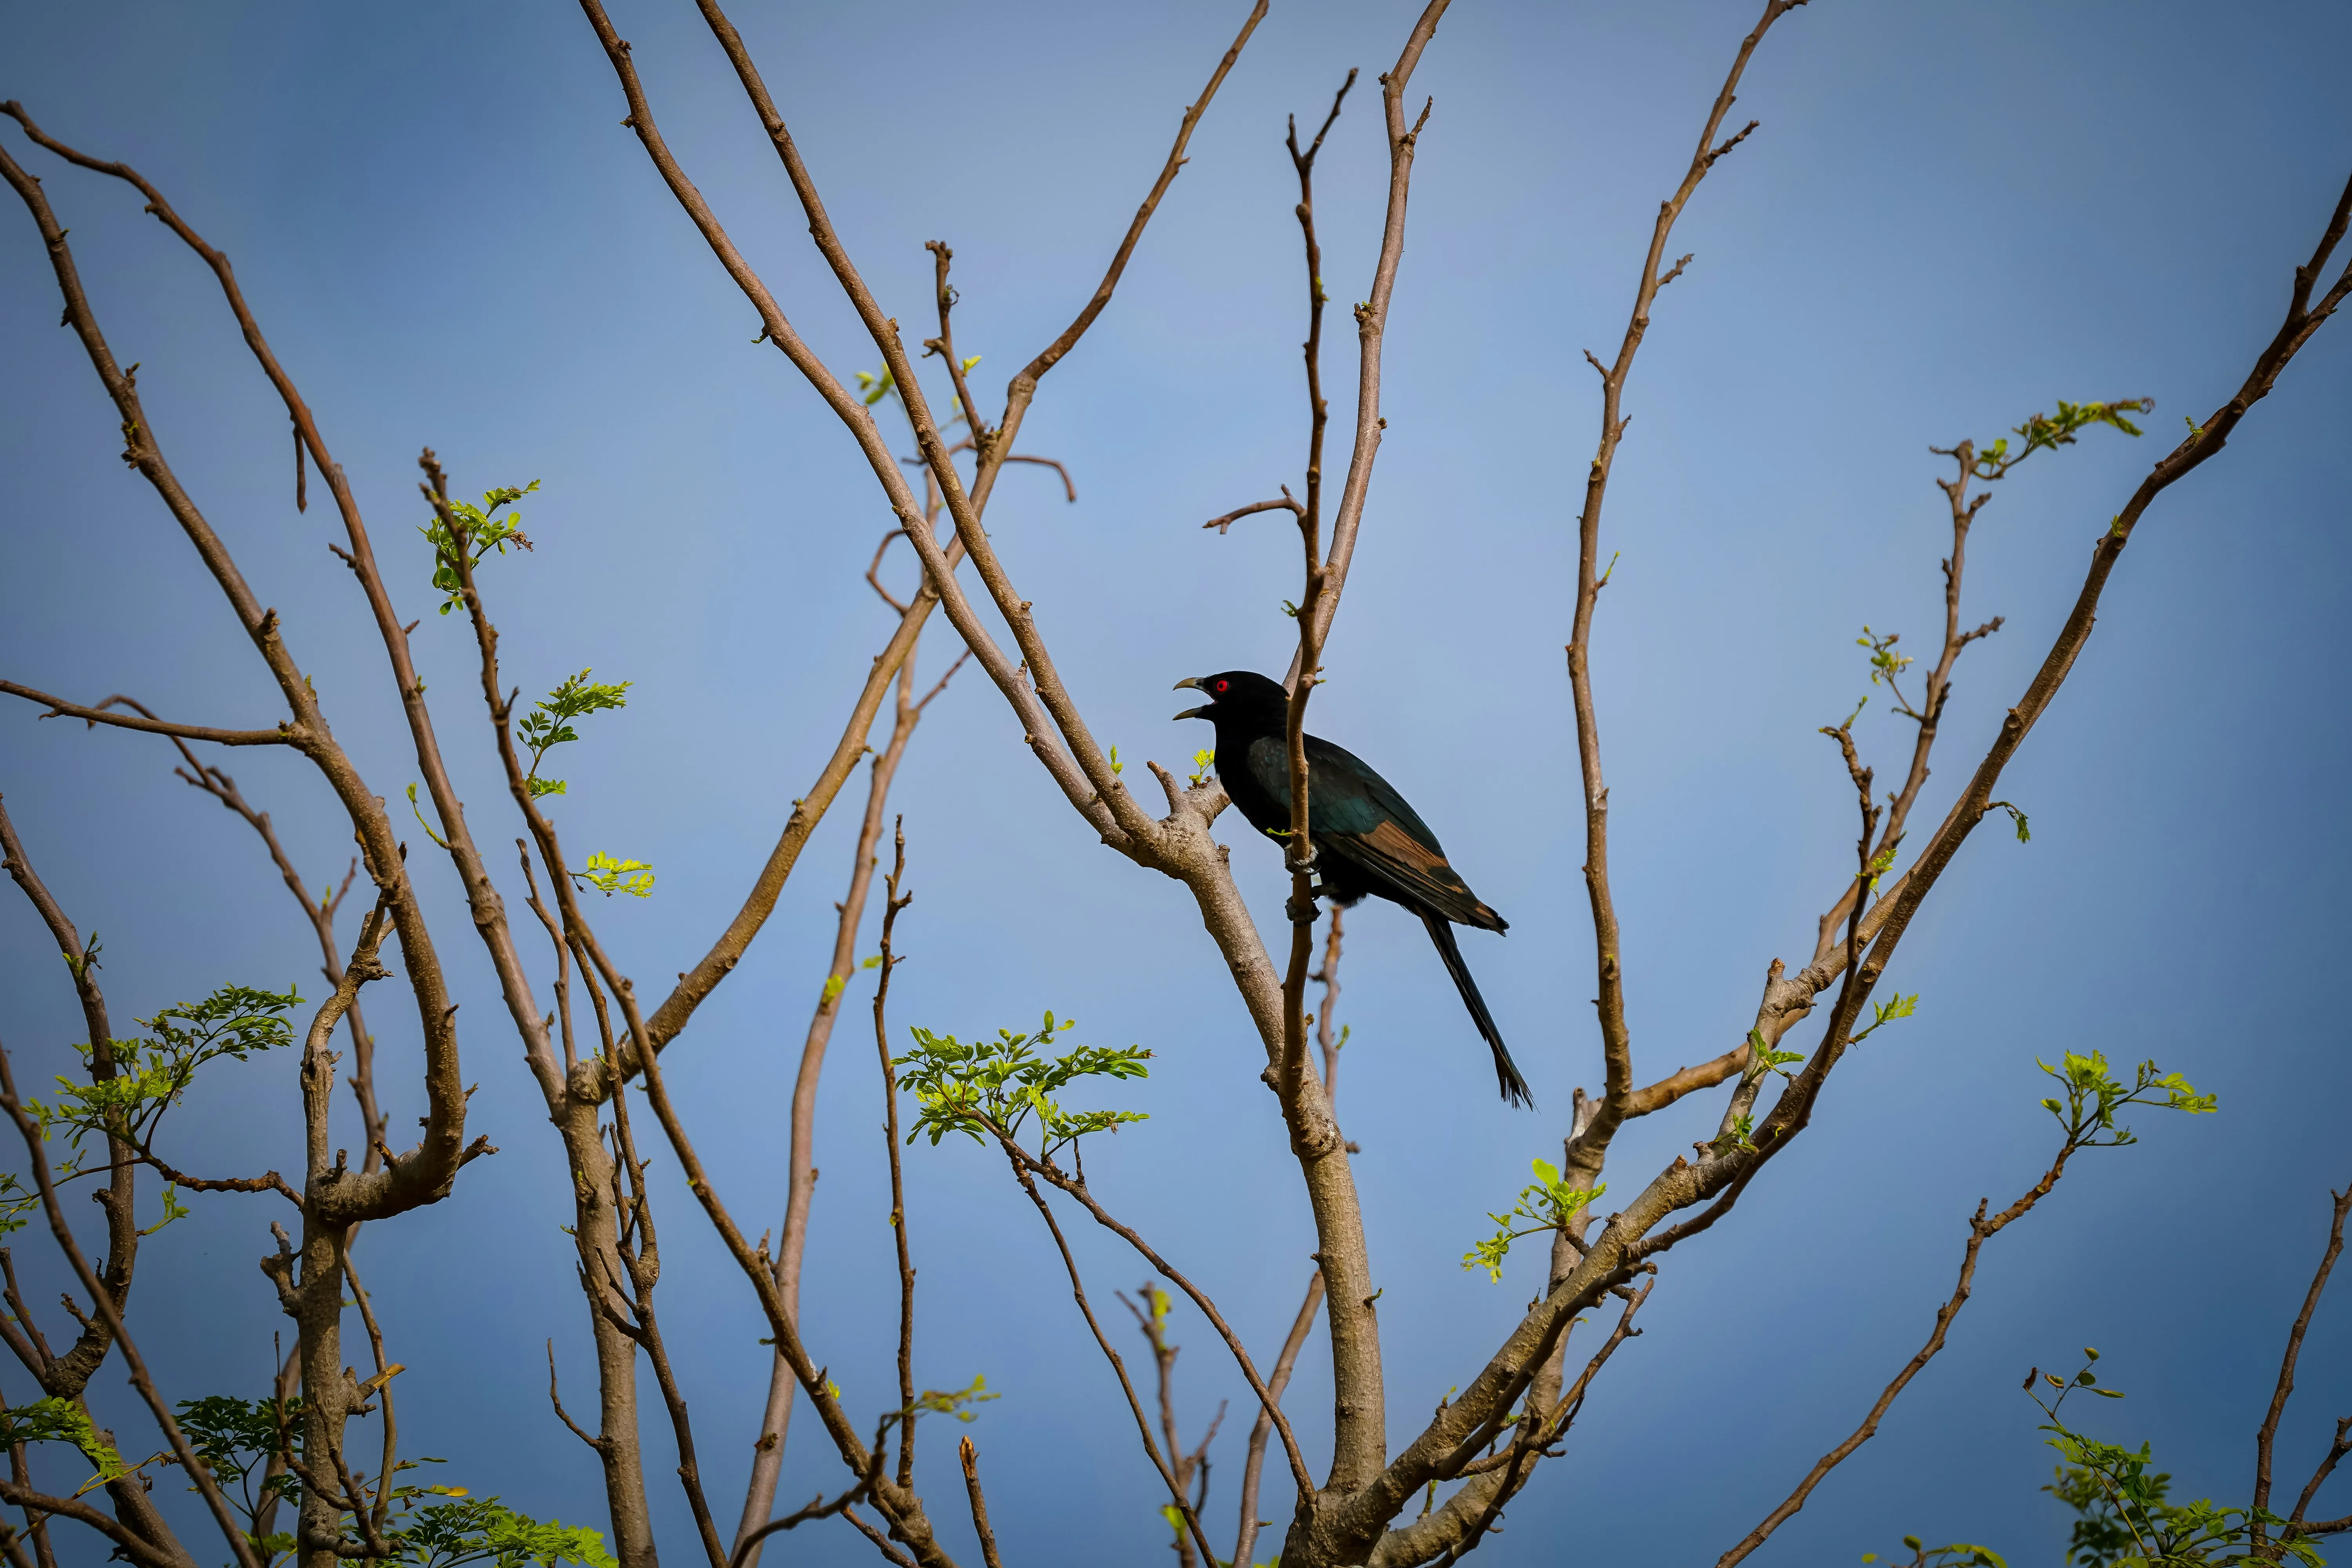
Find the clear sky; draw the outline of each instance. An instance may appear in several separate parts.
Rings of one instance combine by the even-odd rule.
[[[2014,1196],[2055,1144],[2035,1059],[2094,1047],[2218,1093],[2218,1116],[2142,1115],[2140,1147],[2085,1158],[2054,1197],[1988,1249],[1975,1302],[1879,1436],[1758,1560],[1850,1562],[1903,1534],[1982,1542],[2030,1562],[2063,1543],[2021,1375],[2104,1351],[2099,1436],[2152,1440],[2179,1494],[2242,1500],[2254,1426],[2323,1234],[2327,1186],[2350,1178],[2341,1110],[2352,324],[2329,327],[2226,451],[2158,504],[2109,589],[2098,635],[2002,792],[2032,815],[2032,844],[1979,833],[1938,890],[1887,983],[1922,999],[1840,1073],[1811,1132],[1727,1224],[1665,1261],[1645,1332],[1486,1551],[1493,1561],[1711,1560],[1848,1429],[1929,1328],[1979,1196]],[[2347,170],[2351,12],[2316,5],[1819,1],[1766,40],[1736,113],[1763,126],[1704,186],[1674,248],[1696,253],[1663,300],[1626,405],[1595,659],[1637,1058],[1644,1078],[1727,1049],[1746,1028],[1766,963],[1809,953],[1813,919],[1845,875],[1851,795],[1815,732],[1866,691],[1863,623],[1930,642],[1946,516],[1928,446],[1987,437],[2059,399],[2154,396],[2144,441],[2101,431],[2001,487],[1977,533],[1970,613],[2008,618],[1965,659],[1925,811],[1937,817],[2053,634],[2089,546],[2185,416],[2225,399],[2273,329]],[[636,143],[609,68],[565,5],[0,5],[0,80],[52,133],[153,177],[234,260],[361,498],[408,615],[478,836],[519,831],[494,771],[457,622],[431,619],[417,449],[434,446],[467,491],[533,479],[532,554],[489,575],[509,669],[528,692],[583,668],[631,682],[566,761],[568,843],[649,860],[658,889],[595,912],[646,989],[703,952],[827,750],[889,616],[859,581],[887,510],[838,425],[770,348]],[[1656,204],[1673,187],[1749,0],[1649,6],[1461,3],[1415,82],[1436,107],[1423,143],[1387,374],[1389,432],[1315,727],[1373,761],[1441,831],[1509,937],[1463,944],[1544,1110],[1500,1107],[1475,1037],[1423,937],[1370,907],[1352,926],[1341,1105],[1369,1213],[1396,1435],[1470,1377],[1538,1284],[1533,1256],[1496,1286],[1456,1263],[1533,1159],[1556,1152],[1571,1088],[1599,1087],[1562,644],[1595,398]],[[1297,570],[1286,527],[1201,521],[1286,482],[1301,463],[1303,321],[1284,118],[1364,79],[1320,181],[1336,417],[1343,422],[1385,171],[1371,77],[1393,59],[1412,9],[1277,3],[1199,133],[1122,291],[1050,379],[1023,436],[1076,482],[1068,505],[1043,470],[1008,473],[990,519],[1097,734],[1181,765],[1206,731],[1171,723],[1177,676],[1254,665],[1280,673]],[[1047,1007],[1158,1054],[1118,1101],[1152,1113],[1089,1162],[1098,1192],[1196,1273],[1269,1355],[1312,1248],[1248,1025],[1181,889],[1102,850],[1055,796],[1000,699],[961,676],[915,740],[896,1026],[1024,1028]],[[890,310],[929,311],[928,239],[947,239],[990,402],[1082,301],[1240,5],[744,6],[740,19],[852,249]],[[602,1520],[590,1456],[545,1399],[543,1342],[593,1401],[563,1170],[451,877],[415,834],[463,1006],[473,1126],[502,1152],[365,1242],[415,1451],[447,1457],[446,1479],[568,1521]],[[263,671],[148,487],[116,461],[114,417],[69,333],[28,217],[0,212],[7,679],[231,726],[278,716]],[[10,147],[46,179],[166,449],[314,673],[339,732],[388,798],[415,775],[330,509],[297,514],[283,418],[209,280],[133,194]],[[927,1386],[985,1375],[980,1443],[1009,1555],[1031,1563],[1146,1561],[1167,1539],[1115,1386],[1082,1331],[1033,1211],[975,1148],[908,1155]],[[141,737],[0,711],[0,790],[43,871],[105,955],[119,1019],[231,982],[315,988],[315,952],[243,826],[171,777],[168,751]],[[819,833],[763,938],[668,1058],[672,1081],[734,1210],[755,1229],[782,1205],[784,1110],[855,826],[855,792]],[[812,342],[846,377],[875,358],[814,253],[753,118],[691,5],[614,0],[671,142]],[[825,1084],[804,1333],[856,1410],[888,1399],[888,1237],[871,1041],[861,1005],[845,1018]],[[254,1263],[284,1215],[268,1197],[201,1199],[145,1247],[132,1322],[176,1396],[261,1390],[284,1324]],[[718,1511],[731,1520],[766,1383],[748,1293],[663,1165],[663,1296]],[[225,1069],[166,1125],[184,1164],[240,1174],[300,1162],[289,1058]],[[0,897],[0,1034],[35,1081],[71,1062],[70,990],[13,892]],[[276,755],[225,759],[316,881],[341,874],[349,837],[314,774]],[[2347,1403],[2351,1301],[2314,1326],[2281,1469],[2299,1482]],[[1187,1310],[1175,1318],[1188,1429],[1231,1399],[1211,1515],[1229,1531],[1247,1396]],[[383,1087],[395,1130],[420,1109],[413,1020],[380,994]],[[1627,1192],[1713,1121],[1712,1098],[1619,1145]],[[1279,858],[1234,839],[1236,874],[1279,930]],[[648,1421],[664,1550],[697,1555]],[[1882,698],[1857,728],[1883,776],[1908,753]],[[953,1521],[952,1432],[926,1435],[934,1517]],[[1296,1384],[1303,1431],[1328,1430],[1318,1336]],[[782,1495],[838,1479],[796,1425]],[[793,1562],[870,1561],[838,1525],[790,1542]],[[1108,1300],[1143,1278],[1130,1257],[1076,1242]],[[120,1377],[92,1387],[140,1447]]]

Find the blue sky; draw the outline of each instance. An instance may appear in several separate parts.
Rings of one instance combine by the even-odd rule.
[[[1909,1531],[2026,1558],[2058,1548],[2022,1374],[2094,1343],[2131,1399],[2096,1412],[2102,1436],[2153,1440],[2178,1493],[2242,1498],[2278,1348],[2346,1170],[2339,1106],[2350,348],[2330,326],[2217,459],[2151,512],[2110,589],[2097,637],[2005,783],[2034,840],[1979,835],[1908,938],[1889,984],[1922,997],[1835,1080],[1811,1131],[1724,1226],[1666,1260],[1646,1331],[1486,1552],[1696,1560],[1733,1542],[1850,1427],[1930,1326],[1977,1198],[2006,1202],[2054,1148],[2035,1060],[2152,1058],[2221,1096],[2218,1116],[2142,1116],[2140,1147],[2091,1157],[1990,1249],[1951,1348],[1758,1562],[1850,1561]],[[1737,112],[1763,129],[1717,169],[1677,231],[1696,254],[1664,296],[1626,402],[1595,655],[1636,1054],[1645,1078],[1717,1053],[1751,1016],[1764,966],[1798,960],[1843,872],[1851,795],[1816,729],[1866,691],[1862,623],[1928,641],[1945,510],[1927,446],[1988,437],[2060,398],[2154,396],[2148,437],[2105,432],[2005,481],[1977,531],[1969,605],[2008,617],[1963,663],[1927,811],[1937,815],[2021,689],[2079,584],[2088,545],[2186,416],[2235,388],[2352,164],[2338,68],[2352,16],[2318,5],[1857,5],[1821,0],[1769,37]],[[0,5],[1,89],[51,132],[151,176],[227,253],[359,494],[404,608],[430,616],[411,485],[432,445],[463,489],[541,480],[527,525],[541,547],[490,580],[509,671],[528,690],[587,667],[635,682],[567,761],[566,840],[651,860],[659,891],[599,909],[601,931],[642,984],[686,967],[731,911],[889,626],[858,576],[890,519],[839,426],[771,349],[620,127],[619,92],[582,18],[566,6]],[[1368,908],[1350,928],[1341,1100],[1368,1210],[1397,1434],[1469,1377],[1537,1285],[1523,1258],[1498,1287],[1455,1263],[1560,1122],[1579,1084],[1599,1087],[1562,644],[1596,400],[1656,204],[1672,187],[1752,6],[1465,5],[1448,18],[1415,80],[1437,104],[1422,148],[1386,374],[1391,422],[1317,727],[1374,760],[1513,926],[1465,951],[1545,1111],[1499,1107],[1469,1026],[1413,924]],[[1205,535],[1198,522],[1290,481],[1302,448],[1302,325],[1284,116],[1365,77],[1318,182],[1328,279],[1343,305],[1369,277],[1385,169],[1371,77],[1394,58],[1411,8],[1281,5],[1225,85],[1115,301],[1035,405],[1025,447],[1066,462],[1079,490],[1009,474],[990,516],[1097,734],[1171,764],[1207,741],[1170,723],[1177,676],[1240,664],[1280,671],[1295,544],[1265,519]],[[1312,1248],[1271,1098],[1255,1081],[1257,1047],[1181,889],[1107,854],[1019,744],[1019,726],[974,672],[931,710],[900,785],[911,884],[893,1020],[970,1035],[1065,1013],[1078,1038],[1150,1047],[1150,1113],[1092,1162],[1097,1191],[1202,1280],[1269,1354]],[[738,16],[867,279],[903,320],[929,309],[929,238],[957,248],[959,342],[992,402],[1097,277],[1243,6],[743,7]],[[578,1400],[590,1396],[558,1152],[444,862],[419,874],[441,916],[474,1121],[503,1152],[364,1244],[417,1451],[446,1456],[448,1478],[566,1521],[596,1520],[601,1492],[543,1399],[551,1336]],[[153,494],[115,460],[114,417],[68,333],[28,218],[0,221],[10,679],[232,726],[275,719],[265,676]],[[415,776],[330,511],[296,514],[282,413],[245,355],[208,278],[122,188],[29,151],[167,450],[298,651],[375,789]],[[1010,1552],[1064,1563],[1158,1551],[1160,1499],[1033,1214],[978,1150],[910,1152],[910,1233],[922,1268],[919,1378],[1004,1395],[971,1426]],[[223,984],[306,980],[309,932],[243,826],[172,777],[144,738],[0,713],[0,785],[51,887],[105,945],[119,1018]],[[767,933],[665,1059],[735,1213],[756,1227],[781,1205],[782,1121],[855,815],[838,811],[804,858]],[[666,133],[810,341],[841,375],[874,359],[692,7],[616,5]],[[856,1407],[886,1400],[892,1298],[872,1041],[853,1008],[824,1096],[804,1332]],[[281,1323],[254,1260],[276,1200],[217,1196],[146,1245],[133,1320],[180,1395],[259,1391]],[[717,1506],[731,1518],[761,1400],[765,1331],[675,1183],[663,1300]],[[200,1170],[299,1163],[291,1062],[263,1059],[201,1086],[166,1137]],[[28,909],[0,898],[0,1037],[40,1079],[69,1061],[79,1016]],[[518,826],[495,773],[455,621],[420,628],[419,651],[479,837]],[[316,880],[349,847],[331,800],[298,759],[226,758]],[[2281,1468],[2299,1485],[2352,1373],[2341,1300],[2314,1327]],[[1233,1399],[1212,1516],[1229,1522],[1246,1396],[1181,1309],[1187,1428]],[[374,999],[394,1126],[418,1110],[414,1026]],[[1643,1125],[1618,1145],[1629,1191],[1715,1114]],[[1236,871],[1270,931],[1280,923],[1278,858],[1246,841]],[[1097,1299],[1142,1278],[1133,1260],[1077,1237]],[[813,1526],[791,1548],[813,1563],[869,1560],[855,1536]],[[1857,735],[1883,775],[1908,734],[1874,702]],[[665,1550],[697,1550],[676,1490],[652,1468]],[[952,1520],[950,1433],[927,1434],[933,1512]],[[835,1479],[797,1427],[782,1495]],[[1318,1349],[1291,1407],[1311,1432],[1328,1407]],[[1326,375],[1347,419],[1352,343],[1335,331]]]

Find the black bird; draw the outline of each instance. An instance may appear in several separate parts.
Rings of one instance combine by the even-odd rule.
[[[1421,918],[1481,1034],[1490,1047],[1506,1100],[1532,1108],[1532,1099],[1459,952],[1452,929],[1454,922],[1501,932],[1508,922],[1480,900],[1448,862],[1438,838],[1393,786],[1353,753],[1312,734],[1304,737],[1309,776],[1310,832],[1324,893],[1344,907],[1370,893],[1396,902]],[[1234,805],[1253,826],[1277,838],[1288,836],[1291,795],[1286,735],[1287,698],[1281,685],[1257,673],[1238,670],[1180,680],[1177,689],[1198,689],[1211,702],[1174,717],[1208,719],[1216,728],[1215,769]]]

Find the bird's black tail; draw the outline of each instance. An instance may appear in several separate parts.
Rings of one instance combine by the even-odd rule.
[[[1507,1102],[1531,1109],[1534,1105],[1530,1090],[1513,1062],[1497,1028],[1460,952],[1450,922],[1434,911],[1422,910],[1424,924],[1476,1026],[1492,1050],[1502,1094]]]

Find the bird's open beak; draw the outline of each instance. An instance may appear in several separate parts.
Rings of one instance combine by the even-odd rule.
[[[1173,720],[1181,720],[1209,717],[1210,709],[1204,705],[1180,712],[1173,716]],[[1177,681],[1171,689],[1202,689],[1200,678],[1187,678]]]

